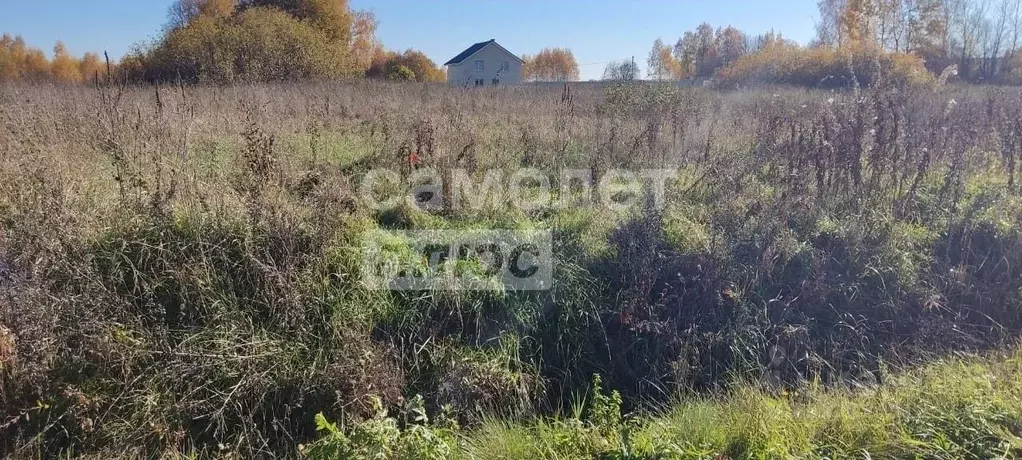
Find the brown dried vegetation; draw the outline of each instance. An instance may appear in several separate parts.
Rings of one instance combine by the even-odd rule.
[[[739,375],[793,388],[813,380],[835,385],[884,379],[891,363],[909,364],[947,352],[975,351],[1003,345],[1022,330],[1021,202],[1017,180],[1022,97],[1017,90],[878,88],[837,93],[792,91],[720,93],[653,85],[488,89],[470,92],[422,85],[310,84],[216,87],[0,87],[0,453],[103,453],[234,452],[247,456],[291,455],[314,435],[316,412],[334,421],[371,416],[374,395],[391,408],[420,393],[432,412],[447,403],[469,424],[488,414],[523,416],[565,408],[599,372],[630,408],[687,392],[720,388]],[[565,168],[677,167],[665,208],[612,212],[600,207],[519,211],[500,205],[484,210],[367,209],[352,193],[370,167],[405,168],[413,151],[426,167],[513,170],[526,165],[556,174]],[[359,284],[361,235],[376,227],[419,229],[464,225],[509,228],[547,226],[555,231],[555,285],[550,292],[375,292]]]

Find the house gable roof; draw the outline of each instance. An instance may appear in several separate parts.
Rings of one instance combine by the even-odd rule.
[[[476,43],[471,46],[444,64],[446,66],[460,64],[486,47],[491,44],[496,46],[519,61],[522,59],[496,43],[495,38],[487,41]]]

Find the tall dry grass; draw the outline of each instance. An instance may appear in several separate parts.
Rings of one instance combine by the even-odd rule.
[[[2,86],[0,99],[0,450],[11,455],[196,453],[288,456],[315,436],[315,414],[344,422],[373,416],[377,407],[400,407],[419,394],[430,415],[452,407],[451,417],[470,426],[495,416],[525,417],[567,408],[599,372],[628,409],[647,407],[687,393],[719,390],[732,381],[754,379],[773,393],[814,382],[834,386],[879,383],[889,378],[888,369],[955,352],[976,352],[1010,343],[1022,327],[1017,159],[1022,147],[1022,97],[1017,90],[888,88],[834,93],[788,90],[726,93],[652,85],[505,88],[468,91],[428,85],[304,83],[297,85],[100,87]],[[373,167],[405,168],[411,151],[437,169],[463,168],[478,176],[488,169],[538,168],[555,176],[564,168],[678,168],[665,207],[614,212],[600,207],[522,211],[500,204],[481,210],[368,209],[355,193],[361,176]],[[466,228],[552,228],[555,239],[555,285],[549,292],[375,292],[359,284],[361,236],[372,229]]]

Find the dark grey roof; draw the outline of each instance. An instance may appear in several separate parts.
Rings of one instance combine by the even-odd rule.
[[[495,38],[484,42],[476,43],[453,58],[444,64],[445,66],[449,65],[458,64],[477,52],[489,44],[495,42]]]
[[[521,62],[521,58],[515,55],[495,42],[495,38],[487,41],[474,44],[444,64],[446,66],[459,64],[479,51],[483,48],[492,43],[512,56]]]

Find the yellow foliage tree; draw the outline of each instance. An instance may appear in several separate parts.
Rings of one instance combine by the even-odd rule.
[[[572,52],[566,48],[545,48],[534,56],[523,56],[523,79],[534,81],[567,81],[578,80],[580,73],[578,64]]]
[[[721,70],[715,79],[719,86],[733,88],[747,85],[768,84],[784,84],[820,88],[846,87],[854,85],[871,86],[879,84],[910,85],[925,84],[933,81],[933,75],[927,71],[922,60],[914,55],[902,53],[888,53],[874,46],[864,46],[848,45],[842,48],[820,47],[804,48],[789,44],[778,44],[760,49],[755,53],[744,56],[730,66]]]
[[[870,44],[874,42],[876,37],[875,24],[875,18],[878,13],[877,6],[874,0],[847,0],[839,19],[843,40],[840,46],[851,45],[859,45]]]
[[[347,0],[304,0],[307,17],[315,23],[317,27],[325,32],[332,41],[349,44],[352,37],[352,28],[355,21],[353,13],[349,7]]]
[[[676,61],[672,52],[672,48],[664,43],[662,39],[659,38],[655,40],[647,61],[647,70],[648,76],[657,80],[672,79],[679,79],[684,78],[681,65]]]
[[[186,26],[196,18],[200,16],[215,17],[226,17],[231,15],[237,7],[237,0],[178,0],[170,6],[169,17],[169,28],[174,29]]]
[[[375,36],[377,26],[377,22],[375,16],[371,12],[361,11],[354,12],[354,18],[352,28],[352,41],[351,45],[353,58],[357,67],[361,69],[368,69],[372,64],[376,51],[381,46]]]
[[[207,16],[220,18],[230,16],[234,11],[237,5],[237,0],[201,0],[201,4],[199,7],[200,14]]]
[[[106,69],[98,54],[94,53],[85,53],[79,63],[79,71],[82,77],[86,81],[103,81],[106,77]]]
[[[7,33],[0,37],[0,81],[16,81],[49,82],[55,81],[75,83],[84,81],[84,72],[93,72],[98,68],[103,68],[99,64],[98,56],[94,54],[88,54],[80,60],[71,55],[63,43],[57,42],[53,50],[54,54],[53,61],[49,60],[42,50],[27,46],[22,37],[13,37]]]
[[[415,74],[411,79],[422,82],[440,82],[446,79],[445,72],[423,53],[417,50],[409,49],[400,54],[386,51],[379,47],[375,53],[372,63],[366,73],[366,77],[377,79],[387,79],[389,75],[393,74],[395,68],[403,67]]]
[[[58,81],[75,83],[83,81],[79,61],[72,57],[62,42],[58,42],[54,47],[54,56],[53,60],[50,64],[52,78]]]
[[[132,57],[129,75],[150,80],[172,80],[226,82],[243,81],[289,80],[299,78],[327,78],[362,75],[372,63],[374,51],[378,46],[375,37],[376,21],[371,13],[351,11],[347,0],[180,0],[172,10],[171,25],[158,45],[149,51]],[[190,18],[179,26],[181,15]]]
[[[12,81],[20,78],[21,76],[24,59],[24,41],[19,38],[15,38],[5,33],[0,39],[0,81]]]
[[[51,67],[49,61],[43,51],[38,49],[27,49],[24,61],[24,71],[21,78],[33,81],[45,81],[51,79]]]

